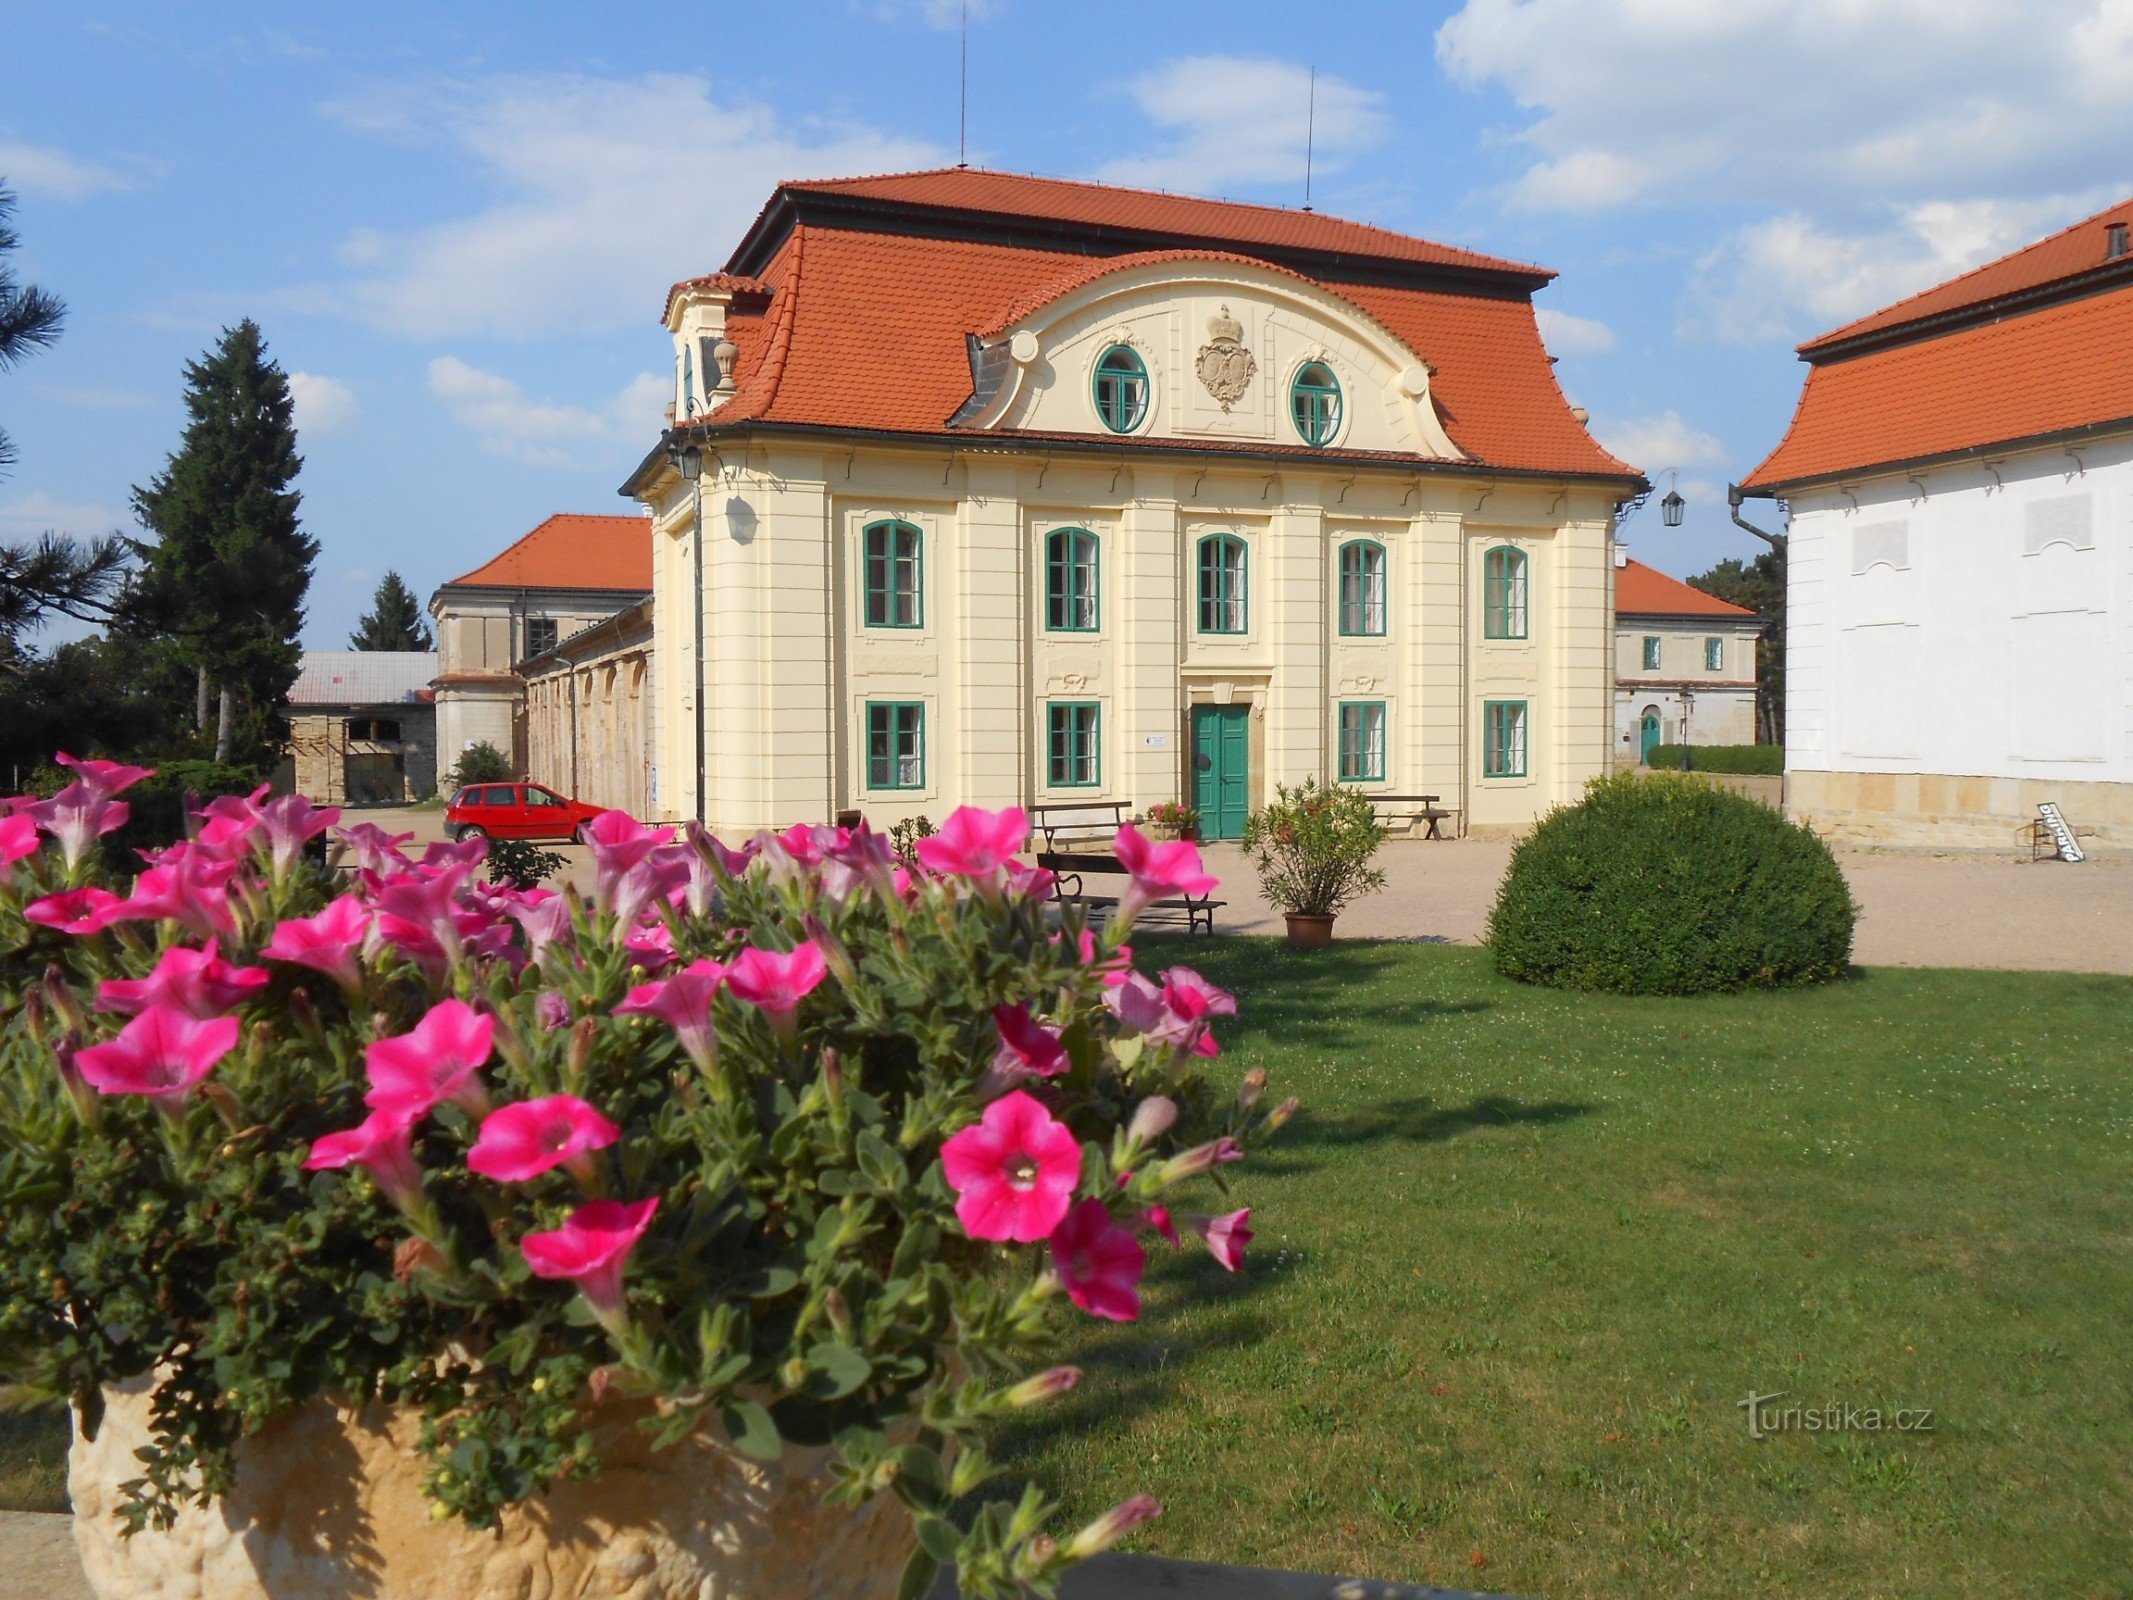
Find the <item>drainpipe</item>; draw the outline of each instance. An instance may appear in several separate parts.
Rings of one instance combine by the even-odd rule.
[[[1728,484],[1728,503],[1733,523],[1764,542],[1774,551],[1782,551],[1785,547],[1786,536],[1772,534],[1746,521],[1741,514],[1741,509],[1747,494],[1739,484]]]
[[[704,653],[704,574],[702,488],[703,451],[696,444],[676,442],[669,445],[669,455],[680,476],[690,484],[692,492],[693,630],[695,812],[698,822],[707,821],[706,790],[707,773]]]

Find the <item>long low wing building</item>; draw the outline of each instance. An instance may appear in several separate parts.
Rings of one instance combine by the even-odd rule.
[[[1794,814],[1847,841],[2004,849],[2020,841],[2041,802],[2057,803],[2074,829],[2106,847],[2133,848],[2133,239],[2132,199],[2018,252],[1801,345],[1810,372],[1788,434],[1743,487],[1788,503],[1787,801]]]

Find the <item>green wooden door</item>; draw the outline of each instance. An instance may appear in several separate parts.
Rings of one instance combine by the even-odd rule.
[[[1200,813],[1201,836],[1212,841],[1241,838],[1249,808],[1247,787],[1249,707],[1241,705],[1204,705],[1192,707],[1192,752],[1194,806]]]
[[[1641,723],[1641,737],[1640,762],[1648,766],[1652,750],[1661,742],[1661,720],[1655,712],[1647,712],[1643,717]]]

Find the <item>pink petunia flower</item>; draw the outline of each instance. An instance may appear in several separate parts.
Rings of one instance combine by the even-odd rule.
[[[1049,1237],[1067,1215],[1081,1172],[1082,1151],[1072,1132],[1030,1095],[1017,1089],[990,1103],[978,1124],[963,1129],[943,1143],[941,1154],[945,1176],[957,1193],[956,1213],[967,1234],[973,1239],[1030,1243]]]
[[[585,839],[592,855],[595,871],[594,909],[600,912],[616,912],[625,925],[634,920],[634,907],[625,916],[616,901],[626,877],[649,859],[653,851],[669,842],[671,830],[643,826],[622,810],[606,810],[585,827]]]
[[[259,810],[263,833],[268,846],[272,875],[277,882],[284,880],[300,859],[305,845],[338,822],[341,812],[337,807],[316,808],[305,795],[291,793],[267,802]]]
[[[1166,1161],[1160,1170],[1160,1177],[1164,1187],[1210,1172],[1216,1165],[1242,1160],[1244,1152],[1238,1140],[1230,1136],[1221,1136],[1184,1152]]]
[[[827,959],[813,940],[800,942],[791,952],[782,953],[749,946],[728,969],[725,983],[736,998],[761,1010],[787,1044],[796,1036],[795,1015],[802,1001],[822,982],[827,973]]]
[[[1145,1250],[1129,1231],[1117,1225],[1102,1202],[1090,1198],[1075,1206],[1051,1234],[1049,1244],[1054,1266],[1072,1302],[1089,1314],[1115,1321],[1136,1321],[1140,1307],[1137,1286],[1145,1269]]]
[[[1180,1235],[1167,1207],[1157,1205],[1148,1207],[1142,1214],[1142,1223],[1165,1239],[1174,1248],[1180,1247]]]
[[[567,943],[573,930],[570,898],[551,890],[539,887],[518,892],[504,903],[504,911],[520,928],[532,959],[539,961],[550,946],[559,942]]]
[[[107,979],[98,986],[98,1009],[134,1016],[153,1006],[167,1005],[200,1020],[215,1017],[256,996],[267,984],[270,976],[263,968],[234,966],[218,956],[217,941],[211,939],[202,951],[175,945],[165,949],[149,977],[138,979]]]
[[[1065,1554],[1069,1561],[1079,1561],[1107,1550],[1141,1524],[1161,1514],[1161,1507],[1152,1497],[1143,1494],[1134,1496],[1103,1514],[1082,1529],[1066,1547]]]
[[[966,878],[979,893],[989,899],[997,899],[1006,880],[1008,866],[1029,839],[1028,815],[1019,807],[1008,807],[996,813],[969,806],[959,806],[951,813],[937,833],[918,842],[916,850],[919,863],[931,873]]]
[[[1157,844],[1147,840],[1131,823],[1120,826],[1114,841],[1114,853],[1133,879],[1121,899],[1115,916],[1122,926],[1129,925],[1142,909],[1155,901],[1174,896],[1199,896],[1211,893],[1219,881],[1204,871],[1196,844],[1184,840]]]
[[[535,1277],[573,1282],[603,1324],[620,1338],[628,1325],[623,1279],[629,1257],[650,1224],[659,1202],[654,1196],[630,1204],[601,1198],[580,1204],[562,1229],[527,1234],[520,1250]]]
[[[174,920],[197,933],[208,936],[233,933],[236,924],[227,886],[238,871],[238,864],[188,841],[169,848],[135,878],[131,895],[111,920],[157,921]]]
[[[502,1107],[485,1118],[467,1161],[470,1170],[499,1182],[524,1182],[562,1166],[582,1182],[590,1182],[592,1174],[588,1154],[616,1143],[621,1130],[587,1102],[571,1095],[556,1095]]]
[[[675,956],[672,929],[664,920],[637,924],[624,940],[624,946],[634,964],[648,972],[655,972],[671,963]]]
[[[307,967],[333,977],[350,992],[360,987],[359,957],[373,925],[373,913],[354,895],[342,895],[308,918],[293,918],[280,923],[261,952],[264,957]]]
[[[78,758],[62,751],[56,753],[54,758],[57,763],[75,772],[78,780],[108,798],[153,775],[153,770],[108,760]]]
[[[35,819],[26,813],[12,813],[0,818],[0,866],[9,866],[36,853],[39,848],[39,833]]]
[[[339,830],[336,836],[346,847],[358,870],[370,874],[375,878],[405,870],[409,864],[400,847],[415,838],[413,831],[391,835],[374,823],[364,822]]]
[[[1226,1214],[1189,1216],[1186,1220],[1219,1263],[1230,1272],[1240,1271],[1243,1265],[1245,1249],[1255,1234],[1247,1225],[1251,1210],[1247,1208]]]
[[[358,1127],[324,1136],[315,1142],[303,1166],[305,1170],[341,1169],[351,1165],[362,1165],[396,1208],[413,1216],[425,1210],[422,1176],[412,1152],[411,1133],[420,1113],[401,1106],[375,1108]]]
[[[25,918],[34,923],[78,936],[98,933],[119,919],[126,903],[119,897],[99,888],[90,887],[52,894],[30,903],[24,909]]]
[[[130,807],[124,802],[111,799],[109,793],[78,780],[62,789],[51,799],[32,806],[27,814],[58,843],[65,864],[70,871],[78,865],[96,839],[123,826],[130,816]]]
[[[147,1095],[165,1110],[175,1109],[237,1043],[241,1027],[235,1018],[197,1019],[170,1005],[153,1005],[125,1025],[117,1039],[80,1050],[74,1062],[81,1077],[103,1095]]]
[[[981,1097],[1009,1087],[1029,1077],[1053,1077],[1068,1070],[1070,1063],[1058,1032],[1035,1021],[1026,1005],[996,1006],[992,1015],[1001,1041],[979,1090]]]
[[[758,844],[752,840],[737,850],[728,848],[697,821],[691,820],[686,829],[686,840],[727,879],[738,879],[748,871],[759,850]]]
[[[375,895],[379,932],[386,940],[417,959],[440,953],[447,964],[458,959],[461,948],[457,899],[459,889],[473,869],[470,864],[455,859],[411,865],[380,885]]]
[[[371,1086],[364,1102],[374,1108],[404,1109],[416,1119],[441,1102],[452,1101],[478,1118],[488,1110],[487,1098],[477,1074],[492,1053],[496,1021],[454,998],[437,1003],[408,1034],[374,1040],[366,1049],[366,1066]]]
[[[615,1009],[617,1014],[656,1016],[672,1027],[686,1052],[699,1067],[709,1071],[716,1061],[717,1043],[711,1020],[712,1003],[728,972],[722,964],[707,958],[694,962],[667,980],[636,986]]]

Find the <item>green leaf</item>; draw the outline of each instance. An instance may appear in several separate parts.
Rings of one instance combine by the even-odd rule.
[[[921,1547],[915,1549],[903,1568],[896,1594],[896,1600],[921,1600],[929,1592],[942,1563]]]
[[[917,1519],[916,1530],[922,1552],[942,1564],[954,1562],[960,1549],[961,1535],[952,1523],[941,1517],[928,1516]]]
[[[722,1420],[735,1449],[758,1460],[777,1461],[783,1452],[783,1441],[769,1411],[756,1402],[737,1398],[728,1401],[721,1409]]]
[[[872,1365],[863,1354],[847,1345],[826,1341],[814,1345],[807,1355],[812,1374],[805,1391],[815,1398],[827,1400],[839,1399],[853,1392],[870,1379],[873,1372]]]

